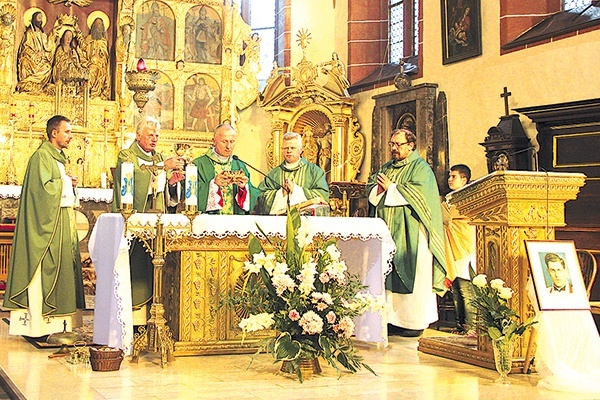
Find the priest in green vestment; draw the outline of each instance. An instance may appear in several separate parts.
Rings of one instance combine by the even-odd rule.
[[[46,131],[48,137],[32,155],[28,163],[23,181],[3,306],[11,310],[10,334],[37,337],[62,331],[65,320],[69,331],[75,322],[72,318],[78,309],[85,309],[85,303],[80,254],[73,209],[79,203],[76,194],[77,177],[71,176],[66,170],[67,157],[62,150],[67,148],[73,136],[69,118],[58,115],[48,119]]]
[[[282,146],[282,151],[285,161],[270,171],[257,188],[262,192],[257,205],[257,214],[284,214],[287,207],[311,201],[316,204],[328,204],[329,198],[329,190],[325,173],[320,167],[310,162],[301,156],[303,148],[301,135],[295,132],[289,132],[283,135]]]
[[[432,323],[438,319],[436,294],[445,292],[444,279],[446,275],[443,224],[439,192],[434,174],[428,163],[421,158],[416,150],[416,136],[410,130],[398,129],[393,131],[390,143],[392,159],[383,165],[377,173],[370,177],[367,187],[370,202],[374,207],[372,215],[384,219],[388,227],[396,245],[392,271],[386,278],[386,288],[387,302],[390,306],[387,322],[399,328],[401,336],[417,336]]]
[[[221,124],[214,130],[213,146],[203,155],[195,159],[194,163],[198,168],[198,210],[204,213],[226,215],[239,215],[248,214],[254,207],[257,195],[257,191],[250,181],[250,175],[245,164],[233,155],[237,135],[233,127],[227,124]]]
[[[136,130],[136,139],[130,147],[119,152],[114,175],[114,184],[112,211],[117,212],[122,207],[121,188],[121,169],[124,162],[129,162],[133,164],[133,208],[138,212],[147,212],[153,207],[152,203],[155,198],[155,208],[164,212],[166,201],[165,195],[167,186],[173,186],[184,179],[183,168],[185,160],[177,156],[165,158],[163,154],[156,151],[160,130],[160,122],[153,117],[144,117],[138,124]],[[132,292],[132,303],[135,309],[147,303],[152,299],[153,281],[153,267],[150,258],[140,241],[133,241],[130,252],[130,261]],[[157,167],[154,172],[149,167]]]

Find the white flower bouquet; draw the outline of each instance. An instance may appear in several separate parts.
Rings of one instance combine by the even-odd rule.
[[[350,275],[337,247],[335,239],[327,240],[314,236],[307,219],[302,219],[295,208],[287,211],[286,240],[282,240],[265,237],[275,251],[267,253],[258,239],[254,235],[249,238],[249,260],[245,262],[245,281],[241,291],[231,293],[224,302],[231,307],[240,307],[249,311],[249,316],[241,320],[239,325],[244,333],[262,330],[274,331],[274,336],[263,341],[259,351],[268,351],[277,361],[288,361],[302,382],[302,373],[298,365],[300,360],[321,357],[341,374],[340,365],[350,372],[355,372],[363,367],[374,373],[358,354],[351,339],[354,329],[353,317],[358,316],[368,309],[375,310],[383,308],[384,304],[369,293],[356,276]]]

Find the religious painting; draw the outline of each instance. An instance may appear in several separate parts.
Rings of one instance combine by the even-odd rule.
[[[192,7],[186,15],[185,26],[185,57],[186,61],[209,64],[221,64],[222,42],[222,25],[220,16],[215,9],[205,5]]]
[[[155,89],[147,94],[148,101],[144,107],[144,115],[155,117],[160,123],[162,129],[174,129],[174,115],[173,111],[174,105],[174,91],[173,84],[167,74],[157,70],[158,76]]]
[[[442,20],[442,38],[443,58],[442,60],[444,65],[474,57],[482,54],[481,37],[481,13],[480,0],[441,0]]]
[[[585,310],[590,308],[574,243],[573,241],[545,241],[527,240],[526,245],[527,253],[538,306],[540,310]]]
[[[203,132],[211,132],[220,122],[221,105],[220,100],[221,90],[216,80],[209,75],[200,73],[193,75],[187,79],[184,89],[184,129]]]
[[[136,56],[139,58],[144,58],[160,60],[174,61],[175,55],[175,23],[174,14],[171,8],[161,1],[147,1],[139,7],[137,17],[137,31],[136,35],[137,41]]]

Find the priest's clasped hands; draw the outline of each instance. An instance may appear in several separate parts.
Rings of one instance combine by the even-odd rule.
[[[378,195],[388,190],[389,186],[393,183],[385,174],[379,173],[376,178],[378,184],[377,193]]]

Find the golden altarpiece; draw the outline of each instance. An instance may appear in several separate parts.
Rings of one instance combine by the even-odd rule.
[[[258,97],[259,41],[251,36],[250,28],[241,18],[238,7],[230,1],[202,0],[185,1],[135,0],[26,0],[22,1],[0,1],[0,46],[3,56],[0,72],[0,133],[4,157],[9,160],[0,167],[1,183],[17,184],[21,182],[29,157],[45,136],[45,123],[53,114],[63,114],[72,120],[74,137],[68,150],[70,172],[78,175],[81,187],[100,187],[103,183],[103,172],[111,180],[110,168],[115,164],[118,151],[133,141],[136,124],[142,116],[149,115],[158,118],[162,126],[159,151],[174,155],[174,143],[188,143],[190,156],[196,156],[209,147],[212,137],[212,129],[221,122],[237,123],[239,111],[249,106]],[[151,74],[151,90],[128,86],[126,79],[127,72],[138,73],[140,57]],[[142,102],[133,101],[135,91],[142,92]]]
[[[269,168],[273,168],[283,161],[281,145],[283,135],[290,130],[303,135],[303,157],[319,166],[325,172],[330,188],[331,197],[330,201],[331,215],[344,216],[355,215],[362,212],[359,207],[351,207],[351,200],[363,197],[364,185],[355,180],[362,165],[365,149],[365,137],[360,131],[360,125],[354,113],[355,99],[351,98],[348,92],[349,83],[347,79],[345,66],[334,51],[331,60],[319,63],[314,63],[307,59],[307,49],[310,43],[311,36],[309,32],[302,30],[297,33],[297,41],[303,52],[303,57],[297,65],[288,67],[274,65],[258,103],[271,115],[271,136],[267,144],[266,153]]]

